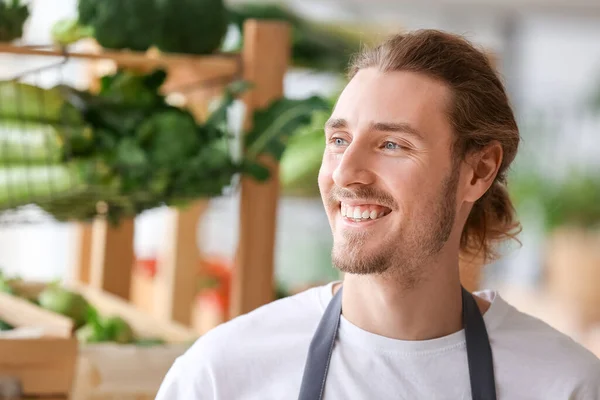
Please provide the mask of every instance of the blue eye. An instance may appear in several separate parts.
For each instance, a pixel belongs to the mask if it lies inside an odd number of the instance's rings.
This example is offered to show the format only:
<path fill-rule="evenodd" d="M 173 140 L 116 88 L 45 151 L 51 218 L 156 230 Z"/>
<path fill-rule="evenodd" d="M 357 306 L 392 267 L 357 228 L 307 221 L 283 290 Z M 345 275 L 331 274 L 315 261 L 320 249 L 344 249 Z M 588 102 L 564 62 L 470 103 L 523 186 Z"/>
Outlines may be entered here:
<path fill-rule="evenodd" d="M 334 138 L 333 137 L 332 141 L 335 146 L 344 146 L 346 143 L 347 142 L 343 139 L 338 137 Z"/>
<path fill-rule="evenodd" d="M 401 146 L 393 142 L 388 141 L 386 142 L 385 142 L 384 146 L 386 150 L 395 150 L 401 148 Z"/>

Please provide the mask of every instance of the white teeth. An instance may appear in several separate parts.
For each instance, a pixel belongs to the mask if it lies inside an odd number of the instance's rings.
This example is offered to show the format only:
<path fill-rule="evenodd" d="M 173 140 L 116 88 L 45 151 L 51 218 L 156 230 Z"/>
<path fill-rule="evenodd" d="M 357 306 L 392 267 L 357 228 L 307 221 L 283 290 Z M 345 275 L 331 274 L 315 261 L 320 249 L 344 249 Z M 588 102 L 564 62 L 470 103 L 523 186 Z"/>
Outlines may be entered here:
<path fill-rule="evenodd" d="M 340 211 L 343 217 L 350 218 L 357 222 L 364 221 L 371 219 L 374 220 L 382 217 L 386 215 L 386 211 L 369 210 L 370 207 L 366 206 L 359 206 L 353 207 L 342 203 L 340 206 Z"/>

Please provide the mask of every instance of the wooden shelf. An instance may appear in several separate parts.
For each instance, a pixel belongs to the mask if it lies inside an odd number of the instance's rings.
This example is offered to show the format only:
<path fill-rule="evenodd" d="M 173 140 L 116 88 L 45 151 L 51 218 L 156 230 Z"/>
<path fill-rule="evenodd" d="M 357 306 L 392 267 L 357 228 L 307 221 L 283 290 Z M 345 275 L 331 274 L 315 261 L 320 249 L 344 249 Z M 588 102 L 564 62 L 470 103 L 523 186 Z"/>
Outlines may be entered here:
<path fill-rule="evenodd" d="M 152 69 L 157 68 L 167 68 L 179 65 L 192 66 L 198 75 L 208 78 L 213 78 L 221 76 L 232 76 L 240 74 L 240 55 L 236 53 L 217 53 L 209 55 L 199 55 L 168 53 L 163 53 L 152 50 L 145 52 L 137 52 L 125 50 L 119 51 L 101 49 L 94 41 L 85 41 L 84 46 L 90 50 L 80 51 L 70 51 L 55 47 L 22 46 L 0 42 L 0 53 L 52 57 L 62 57 L 93 60 L 106 60 L 113 61 L 121 67 Z"/>
<path fill-rule="evenodd" d="M 291 28 L 286 22 L 249 20 L 243 24 L 244 47 L 239 53 L 225 54 L 220 53 L 204 56 L 160 53 L 155 51 L 141 52 L 103 50 L 93 40 L 80 43 L 82 50 L 72 51 L 49 47 L 21 46 L 0 42 L 0 53 L 32 57 L 36 56 L 87 60 L 89 90 L 96 91 L 99 85 L 99 78 L 117 67 L 146 71 L 161 67 L 167 71 L 167 80 L 161 89 L 165 94 L 181 95 L 184 104 L 200 121 L 205 117 L 211 100 L 222 93 L 223 86 L 236 79 L 243 79 L 254 84 L 241 98 L 244 104 L 244 125 L 246 132 L 251 128 L 253 112 L 284 95 L 284 77 L 289 65 L 291 53 Z M 274 300 L 274 257 L 279 191 L 278 164 L 270 158 L 264 160 L 272 175 L 267 182 L 256 182 L 249 178 L 243 178 L 240 189 L 240 201 L 239 236 L 233 271 L 229 317 L 235 317 L 253 310 Z M 169 210 L 167 224 L 158 250 L 158 274 L 144 301 L 155 306 L 151 313 L 162 322 L 176 322 L 187 327 L 191 325 L 192 310 L 197 289 L 197 270 L 202 260 L 203 252 L 199 245 L 197 225 L 208 205 L 209 199 L 199 199 L 185 208 Z M 135 258 L 134 244 L 135 227 L 134 218 L 124 221 L 117 228 L 108 224 L 99 217 L 92 223 L 79 223 L 75 249 L 77 262 L 72 277 L 77 284 L 88 286 L 92 290 L 110 293 L 121 301 L 131 302 L 132 270 Z"/>

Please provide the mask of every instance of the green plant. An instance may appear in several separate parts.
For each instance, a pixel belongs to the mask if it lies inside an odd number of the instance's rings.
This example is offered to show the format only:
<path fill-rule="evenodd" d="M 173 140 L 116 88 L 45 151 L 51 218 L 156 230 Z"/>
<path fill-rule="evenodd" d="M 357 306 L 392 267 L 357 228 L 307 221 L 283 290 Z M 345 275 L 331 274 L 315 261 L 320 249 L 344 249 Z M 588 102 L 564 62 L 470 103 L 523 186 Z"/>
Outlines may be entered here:
<path fill-rule="evenodd" d="M 8 42 L 22 37 L 24 25 L 30 15 L 28 4 L 24 4 L 19 0 L 0 0 L 0 41 Z"/>
<path fill-rule="evenodd" d="M 66 46 L 85 38 L 89 38 L 94 36 L 94 29 L 90 26 L 85 26 L 79 23 L 78 19 L 63 19 L 56 22 L 51 29 L 51 36 L 54 43 L 62 46 Z"/>
<path fill-rule="evenodd" d="M 528 205 L 532 205 L 541 210 L 547 231 L 552 231 L 559 227 L 566 226 L 574 226 L 586 229 L 600 228 L 600 173 L 573 171 L 561 179 L 548 179 L 536 173 L 526 173 L 514 176 L 510 181 L 509 191 L 518 209 L 523 209 Z"/>
<path fill-rule="evenodd" d="M 71 22 L 65 26 L 63 21 L 55 29 L 56 33 L 55 41 L 61 44 L 68 44 L 75 41 L 85 33 L 91 32 L 101 46 L 112 49 L 125 49 L 144 51 L 153 45 L 165 52 L 200 54 L 209 54 L 218 49 L 225 36 L 228 24 L 227 12 L 222 0 L 78 0 L 78 23 Z"/>
<path fill-rule="evenodd" d="M 244 174 L 259 180 L 268 179 L 269 173 L 260 160 L 266 153 L 279 160 L 289 138 L 301 127 L 310 123 L 314 110 L 327 110 L 328 104 L 317 96 L 302 100 L 280 99 L 255 112 L 252 131 L 246 135 L 245 152 L 241 160 L 235 160 L 229 149 L 230 134 L 227 129 L 227 109 L 239 95 L 250 86 L 245 82 L 234 82 L 224 91 L 220 104 L 204 123 L 198 123 L 188 110 L 169 105 L 160 89 L 166 78 L 164 71 L 158 70 L 147 75 L 123 70 L 102 78 L 100 92 L 95 94 L 65 86 L 45 89 L 14 82 L 0 82 L 0 90 L 9 98 L 19 99 L 19 107 L 9 104 L 0 110 L 0 116 L 8 123 L 15 122 L 15 131 L 8 135 L 0 135 L 0 148 L 8 150 L 0 154 L 0 210 L 35 203 L 59 220 L 86 220 L 98 214 L 97 205 L 104 203 L 108 220 L 117 223 L 121 217 L 136 215 L 145 210 L 163 205 L 179 206 L 197 198 L 221 195 L 237 174 Z M 47 99 L 40 108 L 39 98 Z"/>
<path fill-rule="evenodd" d="M 319 191 L 317 181 L 319 171 L 325 146 L 324 129 L 325 122 L 329 117 L 331 110 L 313 112 L 311 124 L 304 127 L 297 132 L 290 140 L 282 157 L 280 165 L 280 180 L 282 187 L 282 192 L 286 195 L 301 197 L 312 197 L 319 196 Z"/>
<path fill-rule="evenodd" d="M 73 320 L 77 328 L 85 325 L 88 315 L 90 306 L 86 299 L 81 295 L 63 288 L 57 285 L 50 285 L 38 295 L 38 299 L 39 305 L 43 308 L 68 317 Z"/>
<path fill-rule="evenodd" d="M 226 34 L 228 25 L 228 16 L 223 0 L 156 0 L 158 4 L 158 10 L 161 16 L 160 32 L 156 39 L 155 45 L 163 51 L 196 54 L 210 54 L 219 48 Z"/>

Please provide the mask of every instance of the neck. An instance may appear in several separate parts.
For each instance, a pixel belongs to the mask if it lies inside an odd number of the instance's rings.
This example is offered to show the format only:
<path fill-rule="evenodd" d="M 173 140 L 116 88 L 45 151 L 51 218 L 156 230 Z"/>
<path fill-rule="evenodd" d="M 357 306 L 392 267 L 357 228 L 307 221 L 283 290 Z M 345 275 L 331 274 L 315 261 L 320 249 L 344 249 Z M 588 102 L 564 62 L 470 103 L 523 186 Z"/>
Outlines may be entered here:
<path fill-rule="evenodd" d="M 462 303 L 461 286 L 458 271 L 458 264 L 454 265 L 438 265 L 424 266 L 431 272 L 413 288 L 407 290 L 394 279 L 383 275 L 357 275 L 347 274 L 344 278 L 344 289 L 342 303 L 344 317 L 350 322 L 362 329 L 378 335 L 401 340 L 427 340 L 449 335 L 462 329 Z M 479 300 L 480 309 L 484 311 L 487 307 Z"/>

